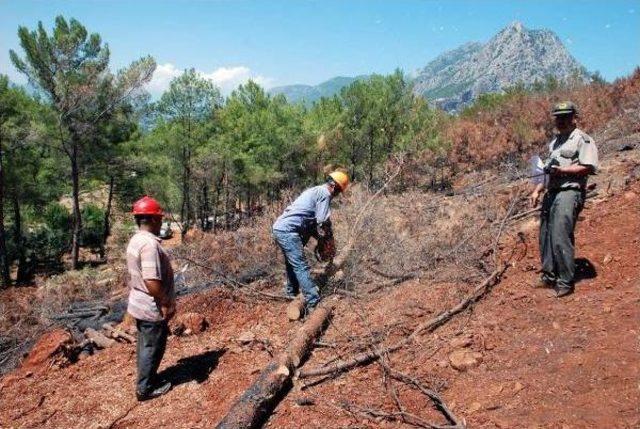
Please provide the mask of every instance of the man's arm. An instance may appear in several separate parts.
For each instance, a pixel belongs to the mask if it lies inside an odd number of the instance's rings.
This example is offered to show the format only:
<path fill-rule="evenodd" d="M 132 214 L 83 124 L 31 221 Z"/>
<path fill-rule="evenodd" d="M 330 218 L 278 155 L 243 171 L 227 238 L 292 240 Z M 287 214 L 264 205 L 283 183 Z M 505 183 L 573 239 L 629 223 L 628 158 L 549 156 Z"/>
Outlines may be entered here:
<path fill-rule="evenodd" d="M 551 170 L 551 174 L 555 176 L 556 175 L 563 175 L 582 176 L 586 176 L 594 173 L 594 167 L 590 165 L 574 164 L 575 165 L 565 166 L 566 167 L 554 166 Z"/>
<path fill-rule="evenodd" d="M 540 194 L 543 190 L 544 188 L 544 184 L 542 183 L 538 183 L 530 196 L 530 204 L 532 208 L 535 208 L 538 204 L 540 198 Z"/>
<path fill-rule="evenodd" d="M 316 203 L 315 211 L 317 227 L 317 233 L 319 237 L 324 237 L 331 232 L 330 211 L 330 197 L 324 197 L 319 199 Z"/>
<path fill-rule="evenodd" d="M 171 319 L 175 313 L 175 307 L 176 309 L 175 301 L 165 293 L 161 280 L 153 279 L 149 280 L 144 280 L 145 285 L 149 293 L 154 299 L 154 300 L 160 304 L 161 316 L 167 321 Z"/>
<path fill-rule="evenodd" d="M 148 292 L 160 306 L 161 316 L 167 321 L 171 319 L 175 312 L 175 301 L 172 297 L 168 295 L 163 285 L 162 277 L 161 260 L 157 246 L 146 245 L 142 247 L 140 255 L 141 259 L 142 276 Z"/>

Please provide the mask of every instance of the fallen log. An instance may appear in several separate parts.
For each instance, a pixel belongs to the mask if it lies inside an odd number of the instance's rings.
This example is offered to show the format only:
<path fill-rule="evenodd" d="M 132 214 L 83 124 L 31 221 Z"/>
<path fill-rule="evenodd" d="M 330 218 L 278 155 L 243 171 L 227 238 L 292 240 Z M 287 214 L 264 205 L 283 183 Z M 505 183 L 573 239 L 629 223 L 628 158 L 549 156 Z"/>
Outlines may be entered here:
<path fill-rule="evenodd" d="M 117 339 L 121 339 L 130 343 L 135 343 L 137 339 L 133 336 L 115 327 L 111 323 L 106 323 L 102 325 L 104 330 L 108 333 L 111 338 Z"/>
<path fill-rule="evenodd" d="M 297 378 L 307 378 L 332 374 L 336 374 L 377 360 L 383 355 L 394 352 L 410 343 L 420 334 L 424 332 L 431 332 L 449 320 L 455 315 L 463 311 L 489 291 L 492 286 L 496 283 L 509 266 L 504 264 L 502 267 L 497 269 L 479 285 L 475 289 L 469 296 L 450 309 L 444 311 L 437 316 L 417 326 L 411 334 L 394 344 L 389 346 L 357 354 L 350 359 L 337 362 L 323 367 L 306 369 L 298 372 Z"/>
<path fill-rule="evenodd" d="M 299 296 L 292 301 L 287 305 L 286 312 L 289 321 L 294 321 L 298 320 L 302 318 L 304 314 L 305 303 L 303 297 Z"/>
<path fill-rule="evenodd" d="M 79 311 L 74 313 L 68 313 L 52 316 L 51 319 L 56 320 L 78 319 L 91 318 L 96 318 L 102 316 L 104 313 L 100 311 Z"/>
<path fill-rule="evenodd" d="M 317 307 L 300 329 L 285 351 L 281 353 L 272 360 L 268 364 L 261 372 L 257 379 L 240 397 L 234 404 L 222 420 L 215 428 L 219 429 L 245 429 L 259 427 L 278 401 L 281 394 L 289 384 L 296 369 L 307 356 L 314 346 L 315 342 L 322 332 L 333 311 L 333 303 L 326 301 Z"/>
<path fill-rule="evenodd" d="M 87 328 L 84 333 L 86 337 L 94 343 L 97 347 L 102 349 L 110 347 L 114 345 L 117 342 L 107 337 L 100 332 L 96 330 L 91 328 Z"/>

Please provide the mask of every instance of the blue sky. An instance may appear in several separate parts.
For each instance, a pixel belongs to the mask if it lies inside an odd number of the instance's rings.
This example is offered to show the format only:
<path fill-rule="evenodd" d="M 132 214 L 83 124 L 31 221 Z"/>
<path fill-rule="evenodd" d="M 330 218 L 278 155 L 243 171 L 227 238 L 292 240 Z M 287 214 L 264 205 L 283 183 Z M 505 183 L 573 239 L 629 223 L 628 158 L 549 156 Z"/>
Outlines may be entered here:
<path fill-rule="evenodd" d="M 10 64 L 7 50 L 19 48 L 16 32 L 20 24 L 34 29 L 39 19 L 50 29 L 57 14 L 77 18 L 92 32 L 99 32 L 111 48 L 113 68 L 118 68 L 143 55 L 151 54 L 160 64 L 150 91 L 159 93 L 183 68 L 194 67 L 226 90 L 251 77 L 267 87 L 297 83 L 316 84 L 335 76 L 350 76 L 372 73 L 389 73 L 398 67 L 409 73 L 422 67 L 439 54 L 469 41 L 485 42 L 512 21 L 519 20 L 528 28 L 547 28 L 556 32 L 574 56 L 591 71 L 599 70 L 608 81 L 628 74 L 640 64 L 640 0 L 532 0 L 528 1 L 454 0 L 442 1 L 418 0 L 228 1 L 145 1 L 56 1 L 0 0 L 0 72 L 19 82 L 19 76 Z"/>

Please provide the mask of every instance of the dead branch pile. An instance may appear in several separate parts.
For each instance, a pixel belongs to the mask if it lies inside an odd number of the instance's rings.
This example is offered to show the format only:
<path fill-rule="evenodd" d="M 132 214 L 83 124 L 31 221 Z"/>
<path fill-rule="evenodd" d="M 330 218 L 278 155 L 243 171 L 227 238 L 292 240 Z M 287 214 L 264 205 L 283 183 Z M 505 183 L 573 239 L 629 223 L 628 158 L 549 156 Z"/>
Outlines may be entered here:
<path fill-rule="evenodd" d="M 367 364 L 376 360 L 386 354 L 394 352 L 414 341 L 419 335 L 425 332 L 430 332 L 450 320 L 452 317 L 466 309 L 485 295 L 498 280 L 507 268 L 506 264 L 497 269 L 472 291 L 472 293 L 450 309 L 442 311 L 439 315 L 420 324 L 407 336 L 403 338 L 394 344 L 380 348 L 372 348 L 364 352 L 355 355 L 347 359 L 342 359 L 337 362 L 318 368 L 302 369 L 298 374 L 298 378 L 306 378 L 336 374 L 348 370 L 357 366 Z"/>
<path fill-rule="evenodd" d="M 188 285 L 197 286 L 217 281 L 222 284 L 236 287 L 240 287 L 258 280 L 270 280 L 272 284 L 275 275 L 280 274 L 281 256 L 271 234 L 271 225 L 279 214 L 276 207 L 272 207 L 262 215 L 255 218 L 252 225 L 244 226 L 234 231 L 226 231 L 215 234 L 196 232 L 190 236 L 187 242 L 172 251 L 173 258 L 180 263 L 189 263 L 188 278 Z"/>
<path fill-rule="evenodd" d="M 508 189 L 488 198 L 489 189 L 479 195 L 464 195 L 446 196 L 442 194 L 411 191 L 401 195 L 388 195 L 382 204 L 375 204 L 364 218 L 352 253 L 344 268 L 344 287 L 355 292 L 375 292 L 417 277 L 433 281 L 464 282 L 475 281 L 487 275 L 495 267 L 492 256 L 494 251 L 493 246 L 501 221 L 509 207 L 509 202 L 519 195 L 519 190 Z M 356 187 L 341 210 L 336 211 L 336 236 L 341 239 L 347 231 L 348 221 L 368 197 L 368 193 Z M 525 201 L 524 197 L 517 197 L 516 206 L 524 208 Z"/>

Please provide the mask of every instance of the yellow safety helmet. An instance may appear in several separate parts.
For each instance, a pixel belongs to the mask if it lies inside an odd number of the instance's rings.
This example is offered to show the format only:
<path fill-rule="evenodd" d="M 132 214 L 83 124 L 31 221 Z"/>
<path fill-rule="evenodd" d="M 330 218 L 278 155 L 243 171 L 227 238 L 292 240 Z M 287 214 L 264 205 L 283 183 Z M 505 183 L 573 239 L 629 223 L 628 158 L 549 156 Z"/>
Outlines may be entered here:
<path fill-rule="evenodd" d="M 349 178 L 347 174 L 341 171 L 336 170 L 329 174 L 329 177 L 339 186 L 341 191 L 344 192 L 347 188 L 350 182 Z"/>

